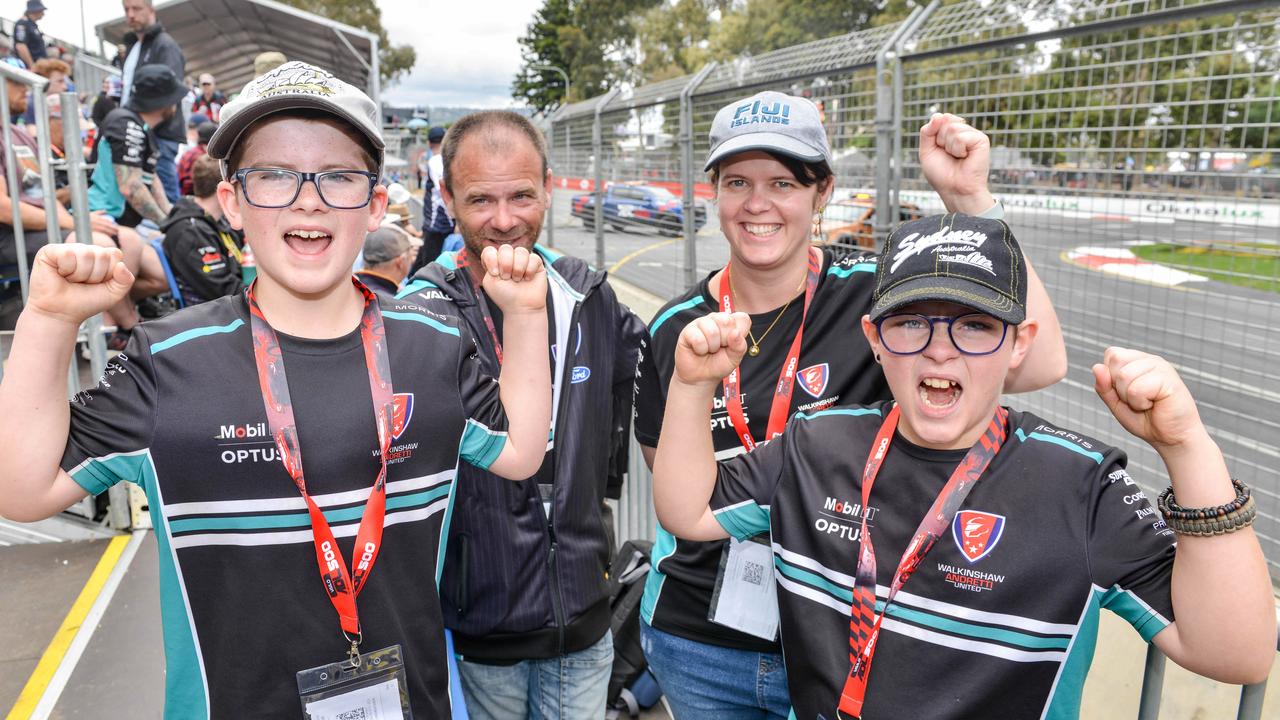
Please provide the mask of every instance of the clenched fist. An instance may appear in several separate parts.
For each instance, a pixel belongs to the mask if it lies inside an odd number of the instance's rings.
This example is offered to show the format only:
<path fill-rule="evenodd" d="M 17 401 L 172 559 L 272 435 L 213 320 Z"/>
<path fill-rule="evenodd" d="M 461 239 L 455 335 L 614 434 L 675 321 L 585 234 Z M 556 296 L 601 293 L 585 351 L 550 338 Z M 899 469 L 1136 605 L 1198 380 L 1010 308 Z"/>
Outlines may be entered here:
<path fill-rule="evenodd" d="M 86 319 L 106 310 L 121 300 L 133 285 L 134 277 L 124 264 L 120 249 L 76 243 L 59 243 L 43 246 L 36 255 L 31 276 L 29 297 L 25 312 L 35 312 L 78 326 Z"/>
<path fill-rule="evenodd" d="M 1151 444 L 1157 450 L 1173 447 L 1191 440 L 1197 440 L 1205 431 L 1192 396 L 1173 366 L 1161 357 L 1135 350 L 1112 347 L 1105 351 L 1103 362 L 1093 366 L 1096 392 L 1127 431 Z"/>
<path fill-rule="evenodd" d="M 504 315 L 546 310 L 547 276 L 540 256 L 524 248 L 503 245 L 496 248 L 492 246 L 485 247 L 481 254 L 481 260 L 484 271 L 482 286 L 486 295 L 496 303 Z"/>
<path fill-rule="evenodd" d="M 688 385 L 713 385 L 720 382 L 738 366 L 747 349 L 746 337 L 750 327 L 750 316 L 742 312 L 729 313 L 715 312 L 697 319 L 687 325 L 680 334 L 675 352 L 675 378 Z"/>

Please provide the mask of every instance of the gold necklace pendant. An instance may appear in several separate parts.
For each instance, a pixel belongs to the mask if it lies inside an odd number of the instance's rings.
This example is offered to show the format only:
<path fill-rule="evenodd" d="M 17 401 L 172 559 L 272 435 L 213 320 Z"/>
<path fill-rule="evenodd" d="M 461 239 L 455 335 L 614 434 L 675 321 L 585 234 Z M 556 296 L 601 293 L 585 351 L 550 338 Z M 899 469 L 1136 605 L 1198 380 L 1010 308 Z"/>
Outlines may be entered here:
<path fill-rule="evenodd" d="M 760 350 L 759 345 L 753 344 L 748 348 L 748 353 L 751 357 L 755 357 L 759 355 Z"/>

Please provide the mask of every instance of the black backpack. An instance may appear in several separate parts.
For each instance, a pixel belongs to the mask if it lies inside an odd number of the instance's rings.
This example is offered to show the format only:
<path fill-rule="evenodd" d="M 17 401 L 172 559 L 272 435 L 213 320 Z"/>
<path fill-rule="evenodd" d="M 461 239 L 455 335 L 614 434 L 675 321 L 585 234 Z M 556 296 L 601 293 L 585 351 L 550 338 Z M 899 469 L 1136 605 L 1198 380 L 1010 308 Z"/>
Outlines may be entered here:
<path fill-rule="evenodd" d="M 628 710 L 633 717 L 638 713 L 637 701 L 630 689 L 648 670 L 640 640 L 640 606 L 649 569 L 652 542 L 641 540 L 629 540 L 623 544 L 610 566 L 609 586 L 614 657 L 608 692 L 608 707 Z"/>

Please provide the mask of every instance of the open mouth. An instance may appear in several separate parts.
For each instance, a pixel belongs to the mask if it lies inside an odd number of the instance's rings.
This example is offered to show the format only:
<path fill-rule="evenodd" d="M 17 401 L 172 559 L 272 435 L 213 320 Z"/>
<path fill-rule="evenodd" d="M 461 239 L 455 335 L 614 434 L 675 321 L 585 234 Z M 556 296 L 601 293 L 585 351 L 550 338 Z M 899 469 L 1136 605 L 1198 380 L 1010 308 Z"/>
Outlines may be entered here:
<path fill-rule="evenodd" d="M 300 254 L 307 255 L 316 255 L 324 252 L 329 246 L 333 239 L 331 235 L 323 231 L 317 230 L 293 230 L 284 234 L 284 241 L 291 249 Z"/>
<path fill-rule="evenodd" d="M 772 236 L 779 232 L 782 226 L 781 224 L 754 224 L 744 223 L 743 226 L 746 231 L 753 236 L 762 238 Z"/>
<path fill-rule="evenodd" d="M 924 377 L 918 387 L 919 396 L 923 405 L 927 408 L 941 410 L 949 409 L 957 403 L 963 391 L 961 385 L 957 382 L 952 380 L 934 377 Z"/>

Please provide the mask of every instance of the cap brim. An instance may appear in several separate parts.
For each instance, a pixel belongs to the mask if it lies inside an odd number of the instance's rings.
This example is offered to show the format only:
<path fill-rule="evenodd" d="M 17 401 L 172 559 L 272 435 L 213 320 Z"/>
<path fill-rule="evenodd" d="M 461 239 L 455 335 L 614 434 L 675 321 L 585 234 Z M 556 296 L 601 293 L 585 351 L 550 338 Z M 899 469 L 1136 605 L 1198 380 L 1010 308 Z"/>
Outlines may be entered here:
<path fill-rule="evenodd" d="M 755 132 L 739 135 L 724 141 L 711 152 L 704 165 L 704 172 L 708 171 L 719 162 L 728 156 L 752 150 L 763 150 L 781 153 L 806 162 L 820 162 L 828 159 L 821 151 L 788 135 L 772 132 Z"/>
<path fill-rule="evenodd" d="M 288 110 L 301 109 L 315 109 L 331 114 L 346 122 L 370 140 L 379 153 L 377 160 L 381 170 L 384 161 L 385 143 L 381 137 L 366 130 L 359 120 L 336 104 L 318 97 L 289 95 L 276 98 L 260 99 L 221 123 L 207 146 L 207 153 L 216 159 L 225 161 L 245 130 L 255 122 L 269 115 Z"/>
<path fill-rule="evenodd" d="M 939 301 L 956 303 L 990 315 L 1013 325 L 1021 324 L 1025 318 L 1025 309 L 1008 296 L 959 277 L 928 276 L 905 281 L 895 286 L 881 296 L 873 305 L 868 316 L 873 322 L 895 310 L 915 302 Z"/>

